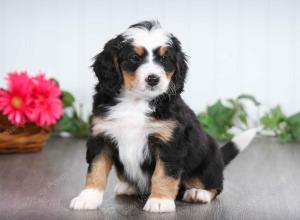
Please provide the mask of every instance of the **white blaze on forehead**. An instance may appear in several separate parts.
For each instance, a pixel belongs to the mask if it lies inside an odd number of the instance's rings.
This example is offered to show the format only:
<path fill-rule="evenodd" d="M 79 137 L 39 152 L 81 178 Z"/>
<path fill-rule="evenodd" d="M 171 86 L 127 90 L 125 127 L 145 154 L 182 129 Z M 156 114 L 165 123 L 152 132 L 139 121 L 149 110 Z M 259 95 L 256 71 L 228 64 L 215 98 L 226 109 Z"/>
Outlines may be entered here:
<path fill-rule="evenodd" d="M 154 97 L 159 95 L 167 91 L 170 80 L 166 76 L 163 66 L 158 63 L 154 58 L 154 50 L 160 47 L 165 47 L 171 45 L 171 34 L 163 29 L 157 24 L 149 30 L 143 27 L 132 27 L 128 29 L 122 34 L 125 39 L 125 41 L 129 40 L 132 45 L 139 47 L 143 47 L 147 52 L 147 56 L 144 62 L 136 69 L 135 73 L 139 82 L 135 89 L 136 94 L 140 95 L 143 97 Z M 151 74 L 154 74 L 160 76 L 159 84 L 155 88 L 155 89 L 150 91 L 148 88 L 148 85 L 145 79 Z"/>
<path fill-rule="evenodd" d="M 159 47 L 163 46 L 167 46 L 170 42 L 170 34 L 158 26 L 159 27 L 154 27 L 149 31 L 148 29 L 140 27 L 136 27 L 127 29 L 123 34 L 124 37 L 129 40 L 131 39 L 133 40 L 133 44 L 137 46 L 142 46 L 146 48 L 146 49 L 150 51 Z"/>

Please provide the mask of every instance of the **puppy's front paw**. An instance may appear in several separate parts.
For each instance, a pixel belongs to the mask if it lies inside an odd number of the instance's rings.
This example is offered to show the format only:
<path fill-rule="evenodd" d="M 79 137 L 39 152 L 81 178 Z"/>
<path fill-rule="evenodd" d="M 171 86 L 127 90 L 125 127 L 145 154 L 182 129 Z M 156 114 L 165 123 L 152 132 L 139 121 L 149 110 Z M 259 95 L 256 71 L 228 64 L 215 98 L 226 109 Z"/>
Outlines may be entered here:
<path fill-rule="evenodd" d="M 96 189 L 84 189 L 78 196 L 73 199 L 72 200 L 70 204 L 70 208 L 76 210 L 91 210 L 96 209 L 101 205 L 103 197 L 103 192 Z"/>
<path fill-rule="evenodd" d="M 143 210 L 151 212 L 174 212 L 175 210 L 175 204 L 174 200 L 165 199 L 153 198 L 149 198 L 146 203 L 143 209 Z"/>

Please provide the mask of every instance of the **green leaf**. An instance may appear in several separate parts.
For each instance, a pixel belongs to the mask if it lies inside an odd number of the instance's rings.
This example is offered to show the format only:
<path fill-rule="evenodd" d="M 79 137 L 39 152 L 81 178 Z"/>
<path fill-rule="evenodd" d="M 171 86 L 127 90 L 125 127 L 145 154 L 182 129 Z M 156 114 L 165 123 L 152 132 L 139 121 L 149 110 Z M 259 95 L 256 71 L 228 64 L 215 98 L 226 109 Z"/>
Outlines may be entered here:
<path fill-rule="evenodd" d="M 207 125 L 207 126 L 211 123 L 210 120 L 210 119 L 206 112 L 202 112 L 198 115 L 198 119 L 201 121 L 202 125 Z"/>
<path fill-rule="evenodd" d="M 241 112 L 239 115 L 239 118 L 242 123 L 246 126 L 248 125 L 247 114 L 245 112 Z"/>
<path fill-rule="evenodd" d="M 71 117 L 66 114 L 65 114 L 61 120 L 56 124 L 55 129 L 56 132 L 64 132 L 62 131 L 71 133 L 73 132 L 75 128 L 74 127 L 74 123 Z"/>
<path fill-rule="evenodd" d="M 54 134 L 58 134 L 62 132 L 66 132 L 76 137 L 82 138 L 86 138 L 88 136 L 89 130 L 89 123 L 84 120 L 79 112 L 74 105 L 75 99 L 73 95 L 69 92 L 67 91 L 63 91 L 62 94 L 62 99 L 64 107 L 64 115 L 56 125 L 54 128 Z"/>
<path fill-rule="evenodd" d="M 63 91 L 62 94 L 62 99 L 64 107 L 64 108 L 73 106 L 74 102 L 75 102 L 75 98 L 74 97 L 71 93 L 67 91 Z"/>
<path fill-rule="evenodd" d="M 225 127 L 232 127 L 232 120 L 234 116 L 235 112 L 235 110 L 224 105 L 223 105 L 221 101 L 219 100 L 213 105 L 208 107 L 207 112 L 209 116 L 213 117 L 215 123 L 216 121 L 217 125 L 219 125 Z"/>
<path fill-rule="evenodd" d="M 299 112 L 295 114 L 294 114 L 286 119 L 286 121 L 289 127 L 291 134 L 292 138 L 296 140 L 300 140 L 300 112 Z"/>
<path fill-rule="evenodd" d="M 285 132 L 280 133 L 278 136 L 281 142 L 283 143 L 287 143 L 291 142 L 293 138 L 292 139 L 292 135 L 287 131 L 283 131 Z"/>
<path fill-rule="evenodd" d="M 233 119 L 235 112 L 236 111 L 232 108 L 226 107 L 227 106 L 223 105 L 221 101 L 217 101 L 217 102 L 207 108 L 207 112 L 203 112 L 198 115 L 198 117 L 204 129 L 212 136 L 220 140 L 228 140 L 233 136 L 228 131 L 233 125 Z"/>
<path fill-rule="evenodd" d="M 263 126 L 267 129 L 274 129 L 278 128 L 281 122 L 285 121 L 286 117 L 282 111 L 280 106 L 277 106 L 273 108 L 261 118 L 261 122 Z"/>
<path fill-rule="evenodd" d="M 253 96 L 248 94 L 243 94 L 239 96 L 238 96 L 237 100 L 238 98 L 238 100 L 245 99 L 253 102 L 254 104 L 254 105 L 258 106 L 262 104 Z"/>
<path fill-rule="evenodd" d="M 77 137 L 82 138 L 86 138 L 88 135 L 89 131 L 89 127 L 88 123 L 87 123 L 80 118 L 76 120 L 74 120 L 74 124 L 76 128 L 76 129 L 73 133 L 74 136 Z"/>
<path fill-rule="evenodd" d="M 75 110 L 74 108 L 74 112 L 70 116 L 66 114 L 64 114 L 63 118 L 57 123 L 54 129 L 54 132 L 57 133 L 65 132 L 69 133 L 75 137 L 84 138 L 85 138 L 88 136 L 89 130 L 89 124 L 82 119 L 83 118 L 77 117 L 77 115 Z"/>

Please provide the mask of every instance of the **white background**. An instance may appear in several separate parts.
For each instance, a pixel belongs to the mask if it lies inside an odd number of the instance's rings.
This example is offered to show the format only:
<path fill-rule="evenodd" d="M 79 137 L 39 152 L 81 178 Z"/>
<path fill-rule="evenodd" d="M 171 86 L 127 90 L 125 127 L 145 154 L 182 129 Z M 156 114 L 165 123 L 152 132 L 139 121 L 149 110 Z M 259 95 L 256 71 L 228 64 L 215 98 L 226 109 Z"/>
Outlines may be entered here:
<path fill-rule="evenodd" d="M 153 0 L 142 1 L 134 0 L 130 1 L 68 0 L 0 0 L 0 86 L 4 86 L 4 77 L 7 72 L 14 70 L 27 70 L 32 74 L 36 73 L 41 70 L 46 72 L 50 77 L 55 77 L 60 83 L 62 88 L 70 90 L 84 106 L 85 112 L 90 112 L 93 90 L 96 79 L 89 68 L 93 56 L 100 52 L 105 42 L 124 30 L 131 24 L 147 19 L 158 19 L 165 28 L 176 35 L 182 42 L 185 52 L 189 55 L 190 70 L 184 95 L 185 99 L 196 112 L 203 110 L 205 106 L 220 98 L 234 97 L 242 93 L 249 93 L 254 95 L 268 107 L 280 103 L 288 114 L 300 110 L 300 1 L 294 0 L 215 0 L 173 1 Z"/>

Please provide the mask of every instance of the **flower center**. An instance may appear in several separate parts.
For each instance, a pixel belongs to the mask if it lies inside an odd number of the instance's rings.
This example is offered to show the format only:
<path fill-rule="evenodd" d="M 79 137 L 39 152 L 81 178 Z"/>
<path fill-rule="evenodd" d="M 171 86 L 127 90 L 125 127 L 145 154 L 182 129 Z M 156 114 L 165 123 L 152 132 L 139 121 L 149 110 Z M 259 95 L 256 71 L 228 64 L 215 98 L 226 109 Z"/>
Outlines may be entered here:
<path fill-rule="evenodd" d="M 15 96 L 11 99 L 11 103 L 14 108 L 19 109 L 22 105 L 22 99 L 20 97 L 16 96 Z"/>
<path fill-rule="evenodd" d="M 39 96 L 37 97 L 40 102 L 43 102 L 45 99 L 45 97 L 41 95 L 37 95 Z"/>

